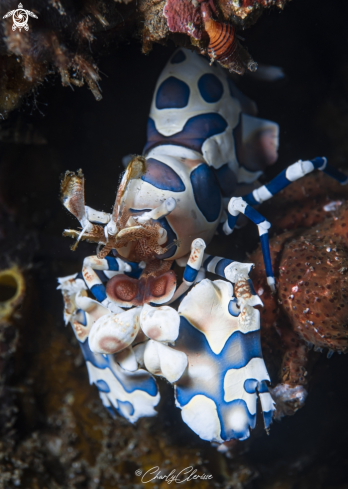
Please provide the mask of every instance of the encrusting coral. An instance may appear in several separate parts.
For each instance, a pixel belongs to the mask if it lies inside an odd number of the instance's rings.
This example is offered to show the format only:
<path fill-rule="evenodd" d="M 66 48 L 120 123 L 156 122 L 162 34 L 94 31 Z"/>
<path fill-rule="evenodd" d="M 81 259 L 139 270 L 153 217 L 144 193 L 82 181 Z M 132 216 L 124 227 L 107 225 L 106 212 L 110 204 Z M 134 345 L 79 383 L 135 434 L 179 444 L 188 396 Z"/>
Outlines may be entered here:
<path fill-rule="evenodd" d="M 234 24 L 243 29 L 256 22 L 263 9 L 274 5 L 283 9 L 286 0 L 241 0 L 241 2 L 226 2 L 226 0 L 211 0 L 207 2 L 183 0 L 142 0 L 138 2 L 127 0 L 116 2 L 112 0 L 89 0 L 80 4 L 70 1 L 51 1 L 44 5 L 37 0 L 33 0 L 30 5 L 31 11 L 39 18 L 30 20 L 29 31 L 12 30 L 12 16 L 3 19 L 0 25 L 0 64 L 3 68 L 0 77 L 0 113 L 3 119 L 12 110 L 18 107 L 26 94 L 35 93 L 40 85 L 44 83 L 49 75 L 58 74 L 63 86 L 78 87 L 86 84 L 92 92 L 96 100 L 102 100 L 102 91 L 100 84 L 100 76 L 96 54 L 108 54 L 110 44 L 123 42 L 130 38 L 142 39 L 143 52 L 150 52 L 153 42 L 164 43 L 170 38 L 178 45 L 184 46 L 192 45 L 201 52 L 207 54 L 210 33 L 201 13 L 209 7 L 218 27 L 226 25 L 234 33 Z M 254 69 L 255 65 L 246 51 L 235 38 L 236 52 L 231 62 L 227 63 L 218 53 L 212 57 L 231 70 L 243 74 L 245 67 Z M 2 19 L 14 6 L 7 1 L 0 4 L 0 15 Z M 178 37 L 176 33 L 183 33 L 188 37 Z M 234 62 L 234 57 L 241 57 L 242 61 Z"/>
<path fill-rule="evenodd" d="M 309 382 L 312 359 L 310 350 L 321 351 L 325 348 L 328 358 L 335 352 L 344 353 L 348 352 L 348 241 L 347 234 L 348 204 L 343 197 L 345 190 L 338 183 L 328 182 L 324 174 L 308 176 L 286 189 L 276 197 L 272 207 L 268 203 L 262 207 L 262 211 L 273 224 L 277 233 L 270 241 L 272 263 L 277 281 L 277 295 L 272 295 L 268 289 L 262 267 L 262 254 L 259 248 L 247 259 L 257 265 L 251 275 L 256 291 L 260 294 L 265 307 L 262 311 L 262 344 L 266 362 L 275 368 L 274 374 L 280 383 L 273 392 L 275 398 L 282 390 L 280 402 L 284 395 L 284 389 L 294 394 L 287 406 L 278 401 L 278 417 L 282 414 L 290 414 L 302 406 L 306 396 L 304 388 Z M 279 230 L 291 229 L 282 233 L 278 234 Z M 300 391 L 302 399 L 297 399 Z M 285 207 L 291 211 L 284 212 Z M 294 206 L 292 200 L 297 201 Z"/>

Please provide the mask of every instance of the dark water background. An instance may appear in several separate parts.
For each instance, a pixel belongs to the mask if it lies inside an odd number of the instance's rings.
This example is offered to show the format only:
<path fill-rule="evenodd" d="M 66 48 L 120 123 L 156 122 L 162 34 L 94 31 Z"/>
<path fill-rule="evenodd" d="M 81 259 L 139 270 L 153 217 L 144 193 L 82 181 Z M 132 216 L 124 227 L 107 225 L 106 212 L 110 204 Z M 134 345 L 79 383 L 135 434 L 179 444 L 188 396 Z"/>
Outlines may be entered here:
<path fill-rule="evenodd" d="M 83 257 L 94 253 L 93 245 L 82 243 L 74 254 L 69 250 L 70 240 L 60 237 L 63 228 L 76 227 L 76 222 L 62 207 L 58 199 L 60 175 L 67 170 L 83 169 L 86 179 L 86 203 L 94 208 L 109 212 L 113 204 L 122 166 L 121 158 L 128 153 L 140 154 L 145 143 L 147 118 L 153 91 L 158 75 L 175 47 L 169 43 L 167 47 L 156 45 L 148 56 L 142 55 L 139 42 L 105 47 L 105 54 L 100 51 L 98 64 L 102 74 L 101 84 L 103 100 L 97 103 L 88 88 L 63 88 L 58 78 L 51 78 L 18 110 L 13 112 L 4 124 L 6 128 L 30 124 L 48 143 L 43 145 L 1 143 L 1 190 L 13 214 L 13 221 L 22 238 L 28 236 L 28 260 L 32 264 L 31 277 L 39 306 L 51 319 L 50 325 L 70 340 L 72 336 L 70 329 L 63 330 L 60 295 L 54 290 L 56 277 L 76 272 L 81 268 Z M 238 79 L 239 87 L 258 104 L 260 116 L 280 123 L 280 146 L 278 163 L 270 169 L 266 179 L 298 159 L 326 155 L 334 166 L 348 168 L 348 59 L 347 24 L 348 4 L 343 0 L 292 0 L 283 11 L 266 11 L 255 26 L 241 33 L 250 52 L 257 62 L 284 67 L 286 78 L 272 84 L 254 80 L 250 76 Z M 294 416 L 273 424 L 270 435 L 256 436 L 249 445 L 246 460 L 257 467 L 262 476 L 253 487 L 296 488 L 348 488 L 348 408 L 347 357 L 335 355 L 328 361 L 323 353 L 317 364 L 305 406 Z M 210 461 L 208 465 L 218 481 L 219 476 L 213 451 L 182 425 L 179 412 L 168 399 L 160 416 L 160 423 L 167 423 L 167 434 L 179 451 L 181 445 L 188 445 L 204 452 Z M 46 425 L 38 400 L 37 414 L 29 424 L 26 417 L 20 413 L 17 425 L 19 437 Z M 20 345 L 23 357 L 29 362 L 35 362 L 36 354 L 45 346 L 34 341 L 36 333 L 32 325 L 30 341 Z M 242 258 L 243 250 L 255 247 L 254 236 L 248 244 L 237 236 L 234 242 L 225 242 L 230 257 Z M 90 388 L 84 371 L 79 373 L 86 389 Z M 24 263 L 26 251 L 22 249 L 20 261 Z M 15 379 L 18 385 L 21 381 L 18 369 Z"/>

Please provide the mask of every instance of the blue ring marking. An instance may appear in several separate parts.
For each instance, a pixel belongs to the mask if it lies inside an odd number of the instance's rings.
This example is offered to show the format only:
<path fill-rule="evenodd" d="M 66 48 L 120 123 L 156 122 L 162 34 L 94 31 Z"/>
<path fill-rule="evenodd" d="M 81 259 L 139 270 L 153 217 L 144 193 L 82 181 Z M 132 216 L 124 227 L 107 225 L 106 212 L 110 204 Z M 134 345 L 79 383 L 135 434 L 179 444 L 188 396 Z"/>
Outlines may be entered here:
<path fill-rule="evenodd" d="M 251 416 L 246 404 L 241 398 L 230 402 L 224 401 L 224 379 L 227 371 L 233 368 L 242 368 L 253 358 L 262 356 L 259 331 L 247 333 L 235 332 L 229 337 L 220 353 L 216 354 L 212 351 L 204 334 L 189 323 L 185 317 L 181 316 L 179 337 L 175 343 L 175 349 L 185 352 L 189 357 L 189 369 L 192 362 L 193 367 L 197 358 L 201 362 L 205 355 L 208 360 L 219 366 L 216 377 L 201 380 L 196 389 L 185 373 L 176 383 L 177 400 L 181 407 L 187 405 L 191 399 L 197 395 L 202 395 L 214 401 L 216 406 L 221 426 L 221 436 L 224 440 L 232 438 L 245 438 L 249 436 L 249 427 L 254 428 L 256 421 L 256 415 Z M 240 432 L 234 432 L 229 426 L 229 418 L 235 408 L 244 409 L 247 420 L 245 428 Z"/>
<path fill-rule="evenodd" d="M 272 268 L 270 252 L 269 243 L 268 233 L 266 233 L 261 236 L 260 237 L 262 251 L 265 265 L 266 273 L 267 277 L 273 277 L 273 272 Z"/>
<path fill-rule="evenodd" d="M 204 163 L 198 166 L 191 172 L 190 177 L 193 192 L 196 204 L 199 209 L 208 222 L 214 222 L 219 218 L 222 204 L 222 200 L 220 190 L 214 173 L 211 167 Z"/>
<path fill-rule="evenodd" d="M 178 145 L 190 148 L 201 153 L 201 147 L 206 140 L 215 135 L 223 133 L 226 129 L 228 125 L 227 121 L 219 114 L 215 113 L 207 113 L 205 114 L 201 114 L 188 119 L 182 131 L 168 137 L 161 134 L 156 128 L 154 121 L 150 117 L 148 121 L 147 132 L 147 142 L 144 149 L 144 155 L 151 149 L 159 145 L 168 144 Z"/>
<path fill-rule="evenodd" d="M 325 162 L 324 158 L 320 157 L 313 158 L 315 159 L 310 160 L 315 168 L 317 169 L 323 166 Z M 327 166 L 326 167 L 327 169 Z"/>
<path fill-rule="evenodd" d="M 186 60 L 186 56 L 182 50 L 178 50 L 173 56 L 170 62 L 172 64 L 177 64 L 181 63 Z"/>
<path fill-rule="evenodd" d="M 95 383 L 96 386 L 98 387 L 99 391 L 107 393 L 110 392 L 110 389 L 107 383 L 103 380 L 97 380 Z"/>
<path fill-rule="evenodd" d="M 127 260 L 127 264 L 131 266 L 131 271 L 129 272 L 123 272 L 128 276 L 134 278 L 139 278 L 143 270 L 143 269 L 139 267 L 139 263 L 133 262 L 128 262 Z"/>
<path fill-rule="evenodd" d="M 265 412 L 263 412 L 264 423 L 266 430 L 269 427 L 272 422 L 273 416 L 274 411 L 272 409 L 271 411 Z"/>
<path fill-rule="evenodd" d="M 139 266 L 139 263 L 135 262 L 134 262 L 127 261 L 126 263 L 131 266 L 132 272 L 128 272 L 128 273 L 137 272 L 139 269 L 142 270 Z"/>
<path fill-rule="evenodd" d="M 134 407 L 129 401 L 125 401 L 117 400 L 119 407 L 117 410 L 118 410 L 121 415 L 127 418 L 128 416 L 132 416 L 134 413 Z"/>
<path fill-rule="evenodd" d="M 173 76 L 171 76 L 162 82 L 157 91 L 156 98 L 156 108 L 160 110 L 163 109 L 170 109 L 174 108 L 178 109 L 186 107 L 188 104 L 190 93 L 190 89 L 188 85 L 184 82 Z"/>
<path fill-rule="evenodd" d="M 250 220 L 256 224 L 259 224 L 265 221 L 266 219 L 258 212 L 250 206 L 248 204 L 245 209 L 245 216 L 249 218 Z"/>
<path fill-rule="evenodd" d="M 244 196 L 243 195 L 243 200 L 245 200 L 248 204 L 252 206 L 258 205 L 261 203 L 254 198 L 253 193 L 254 192 L 250 192 L 250 193 Z"/>
<path fill-rule="evenodd" d="M 228 224 L 231 230 L 233 230 L 235 226 L 239 216 L 239 214 L 236 216 L 232 216 L 229 212 L 228 215 L 228 220 L 227 218 Z"/>
<path fill-rule="evenodd" d="M 130 272 L 124 272 L 125 274 L 126 275 L 132 278 L 134 278 L 139 279 L 141 274 L 143 270 L 139 266 L 139 268 Z"/>
<path fill-rule="evenodd" d="M 187 264 L 184 271 L 183 278 L 188 282 L 193 283 L 196 278 L 199 270 L 197 270 L 193 268 L 188 264 Z"/>
<path fill-rule="evenodd" d="M 215 170 L 216 175 L 221 189 L 226 196 L 232 196 L 232 195 L 238 184 L 238 180 L 236 175 L 228 165 L 228 163 L 223 164 L 218 170 Z"/>
<path fill-rule="evenodd" d="M 114 271 L 119 271 L 119 266 L 117 261 L 116 258 L 110 256 L 106 256 L 105 259 L 107 260 L 108 264 L 109 270 Z"/>
<path fill-rule="evenodd" d="M 151 396 L 155 397 L 158 391 L 156 382 L 150 374 L 144 370 L 140 369 L 138 371 L 130 373 L 124 370 L 120 367 L 116 370 L 111 362 L 112 355 L 103 355 L 98 353 L 96 354 L 91 351 L 89 346 L 87 338 L 83 343 L 79 342 L 82 352 L 86 362 L 88 361 L 96 367 L 102 370 L 109 368 L 114 376 L 121 384 L 126 392 L 129 393 L 139 390 L 146 392 Z"/>
<path fill-rule="evenodd" d="M 244 388 L 247 393 L 251 394 L 256 393 L 256 389 L 258 385 L 258 381 L 255 379 L 246 379 L 244 383 Z"/>
<path fill-rule="evenodd" d="M 217 264 L 215 268 L 215 273 L 220 276 L 226 278 L 224 272 L 225 268 L 233 262 L 233 260 L 222 258 Z"/>
<path fill-rule="evenodd" d="M 101 302 L 107 298 L 105 290 L 105 286 L 101 284 L 95 284 L 97 285 L 93 285 L 90 290 L 96 299 L 97 301 Z"/>
<path fill-rule="evenodd" d="M 231 315 L 235 317 L 237 317 L 239 316 L 241 312 L 240 308 L 237 307 L 237 299 L 235 298 L 231 299 L 228 306 L 228 310 Z"/>
<path fill-rule="evenodd" d="M 272 195 L 274 195 L 281 190 L 287 187 L 291 182 L 291 181 L 286 178 L 286 170 L 284 170 L 278 175 L 274 178 L 268 183 L 265 186 L 269 191 Z"/>
<path fill-rule="evenodd" d="M 104 271 L 100 270 L 93 270 L 94 272 L 98 277 L 102 283 L 104 283 L 108 281 L 110 279 L 105 275 Z"/>
<path fill-rule="evenodd" d="M 183 182 L 176 172 L 169 166 L 153 158 L 149 158 L 146 162 L 146 170 L 145 174 L 139 177 L 144 181 L 162 190 L 166 190 L 174 192 L 181 192 L 185 191 L 185 186 Z"/>
<path fill-rule="evenodd" d="M 348 182 L 348 178 L 347 175 L 344 174 L 335 168 L 328 165 L 327 165 L 323 172 L 324 173 L 336 180 L 342 184 L 346 184 Z"/>
<path fill-rule="evenodd" d="M 139 267 L 139 263 L 133 262 L 131 262 L 122 258 L 122 260 L 126 262 L 131 267 L 131 271 L 129 272 L 122 272 L 125 274 L 130 277 L 137 278 L 140 276 L 143 270 L 143 269 Z M 131 209 L 129 209 L 130 212 L 137 213 L 138 211 Z M 144 211 L 150 211 L 153 209 L 147 209 Z M 116 260 L 117 265 L 118 267 L 118 264 Z M 119 256 L 118 253 L 117 256 Z"/>
<path fill-rule="evenodd" d="M 265 381 L 261 381 L 259 384 L 258 391 L 260 393 L 265 393 L 269 392 L 268 387 Z"/>
<path fill-rule="evenodd" d="M 214 103 L 218 102 L 221 98 L 224 91 L 223 86 L 221 82 L 217 76 L 213 74 L 208 73 L 203 75 L 202 75 L 198 81 L 198 86 L 200 94 L 204 101 L 208 103 Z"/>
<path fill-rule="evenodd" d="M 207 270 L 209 263 L 213 260 L 214 256 L 212 255 L 210 256 L 208 256 L 203 263 L 203 268 Z"/>

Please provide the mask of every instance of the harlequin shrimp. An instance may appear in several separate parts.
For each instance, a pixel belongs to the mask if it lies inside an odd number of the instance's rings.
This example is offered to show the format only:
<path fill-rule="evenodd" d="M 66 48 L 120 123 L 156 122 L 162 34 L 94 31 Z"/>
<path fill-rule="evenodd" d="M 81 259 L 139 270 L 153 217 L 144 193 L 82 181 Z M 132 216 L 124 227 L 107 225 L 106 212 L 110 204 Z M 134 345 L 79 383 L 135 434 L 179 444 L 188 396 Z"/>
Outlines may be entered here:
<path fill-rule="evenodd" d="M 269 287 L 275 288 L 268 243 L 269 224 L 254 207 L 310 171 L 318 169 L 346 184 L 346 177 L 328 166 L 325 158 L 296 162 L 267 184 L 257 188 L 257 180 L 267 165 L 276 162 L 279 130 L 277 124 L 256 117 L 256 105 L 241 93 L 221 68 L 210 64 L 205 58 L 180 48 L 171 58 L 158 79 L 151 107 L 144 155 L 131 158 L 121 180 L 112 213 L 99 212 L 84 204 L 84 174 L 67 172 L 61 186 L 63 204 L 80 222 L 82 231 L 66 230 L 64 234 L 82 240 L 98 243 L 98 255 L 84 258 L 82 272 L 58 280 L 65 300 L 65 323 L 70 322 L 86 360 L 90 381 L 97 386 L 103 403 L 112 414 L 114 410 L 133 423 L 142 416 L 153 416 L 160 397 L 155 377 L 161 376 L 174 385 L 176 405 L 180 408 L 184 422 L 203 439 L 220 443 L 232 439 L 244 440 L 256 423 L 257 400 L 259 396 L 266 430 L 270 425 L 275 406 L 267 386 L 270 380 L 262 355 L 260 343 L 260 312 L 254 307 L 262 304 L 249 279 L 249 272 L 253 265 L 207 254 L 204 249 L 218 231 L 231 234 L 241 213 L 258 226 Z M 183 278 L 179 286 L 174 266 L 183 267 Z M 221 277 L 215 280 L 205 278 L 206 271 Z"/>

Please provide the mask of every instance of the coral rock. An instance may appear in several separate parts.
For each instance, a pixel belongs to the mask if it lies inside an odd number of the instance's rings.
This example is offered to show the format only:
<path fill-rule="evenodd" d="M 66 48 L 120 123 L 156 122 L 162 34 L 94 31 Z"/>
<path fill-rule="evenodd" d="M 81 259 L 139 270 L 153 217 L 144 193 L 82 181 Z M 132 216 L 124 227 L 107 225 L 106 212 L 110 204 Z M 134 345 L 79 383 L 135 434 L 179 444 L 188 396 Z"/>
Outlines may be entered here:
<path fill-rule="evenodd" d="M 287 0 L 240 0 L 236 2 L 229 0 L 219 0 L 219 5 L 226 19 L 234 17 L 241 25 L 245 26 L 245 24 L 249 25 L 255 22 L 262 13 L 263 8 L 268 8 L 274 6 L 283 9 L 285 5 Z"/>
<path fill-rule="evenodd" d="M 308 175 L 296 183 L 288 186 L 268 202 L 262 205 L 262 213 L 272 223 L 271 232 L 277 231 L 278 233 L 287 230 L 303 227 L 309 228 L 323 221 L 332 212 L 338 209 L 347 195 L 347 188 L 319 171 Z"/>
<path fill-rule="evenodd" d="M 167 19 L 169 30 L 172 32 L 178 32 L 187 34 L 197 39 L 201 39 L 201 33 L 200 26 L 202 22 L 200 7 L 196 1 L 196 5 L 190 0 L 182 0 L 178 2 L 177 0 L 167 0 L 164 9 L 164 15 Z"/>
<path fill-rule="evenodd" d="M 295 329 L 303 339 L 313 344 L 318 348 L 327 348 L 334 351 L 348 352 L 348 251 L 345 242 L 346 236 L 345 227 L 348 211 L 348 207 L 346 203 L 332 223 L 329 218 L 314 229 L 291 241 L 285 245 L 279 268 L 279 291 L 283 306 Z M 337 234 L 343 230 L 343 235 Z M 332 232 L 334 228 L 337 232 Z"/>
<path fill-rule="evenodd" d="M 163 13 L 164 11 L 165 1 L 142 0 L 139 5 L 139 9 L 144 17 L 144 21 L 142 33 L 143 51 L 144 53 L 148 53 L 152 48 L 152 44 L 155 42 L 163 42 L 170 32 L 167 24 L 167 20 Z"/>
<path fill-rule="evenodd" d="M 256 291 L 260 294 L 265 307 L 261 314 L 262 345 L 267 365 L 274 378 L 278 375 L 279 384 L 273 389 L 277 396 L 277 416 L 293 413 L 303 405 L 305 398 L 303 389 L 299 400 L 296 392 L 288 390 L 308 384 L 308 377 L 310 350 L 313 345 L 316 352 L 327 348 L 329 357 L 333 352 L 346 353 L 348 348 L 348 237 L 346 226 L 348 215 L 348 203 L 344 203 L 335 214 L 331 213 L 319 224 L 306 230 L 296 229 L 274 237 L 270 241 L 272 263 L 278 285 L 278 296 L 272 295 L 267 285 L 263 267 L 262 251 L 259 247 L 249 258 L 256 266 L 251 275 Z M 331 198 L 338 200 L 330 181 L 324 186 L 312 186 L 308 194 L 304 191 L 305 199 L 313 197 L 314 192 L 321 207 L 326 202 L 331 191 Z M 288 195 L 297 197 L 310 182 L 321 181 L 322 177 L 314 176 L 306 179 L 292 186 Z M 315 220 L 322 218 L 329 212 L 322 211 L 311 219 Z M 301 224 L 300 215 L 295 216 L 294 227 Z M 283 206 L 289 206 L 289 202 L 283 196 Z M 307 223 L 307 216 L 303 216 L 302 222 Z M 341 188 L 335 190 L 342 192 Z"/>

